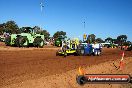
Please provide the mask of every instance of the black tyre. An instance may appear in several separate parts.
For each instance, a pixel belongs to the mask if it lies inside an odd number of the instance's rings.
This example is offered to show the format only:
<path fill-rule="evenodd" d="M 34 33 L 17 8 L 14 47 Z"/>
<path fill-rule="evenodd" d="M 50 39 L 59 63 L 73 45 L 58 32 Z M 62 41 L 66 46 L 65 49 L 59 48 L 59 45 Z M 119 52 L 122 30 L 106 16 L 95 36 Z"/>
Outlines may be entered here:
<path fill-rule="evenodd" d="M 94 56 L 97 56 L 98 55 L 98 51 L 95 51 L 94 54 Z"/>
<path fill-rule="evenodd" d="M 65 53 L 64 51 L 64 57 L 68 56 L 67 55 L 66 51 Z"/>
<path fill-rule="evenodd" d="M 17 37 L 15 40 L 15 46 L 20 47 L 19 42 L 20 37 Z"/>
<path fill-rule="evenodd" d="M 78 48 L 76 52 L 78 56 L 83 56 L 84 54 L 84 50 L 80 50 Z"/>
<path fill-rule="evenodd" d="M 40 48 L 43 48 L 44 44 L 44 40 L 41 38 L 35 38 L 34 41 L 33 45 Z"/>
<path fill-rule="evenodd" d="M 78 56 L 77 51 L 76 53 L 75 51 L 74 56 Z"/>
<path fill-rule="evenodd" d="M 22 47 L 27 47 L 29 44 L 29 42 L 27 38 L 25 37 L 20 37 L 19 40 L 19 46 Z"/>
<path fill-rule="evenodd" d="M 102 55 L 101 54 L 101 50 L 98 50 L 98 56 Z"/>
<path fill-rule="evenodd" d="M 77 76 L 76 80 L 79 85 L 82 85 L 86 83 L 86 78 L 82 75 L 78 76 Z"/>
<path fill-rule="evenodd" d="M 132 83 L 132 77 L 130 77 L 131 79 L 130 80 L 131 85 Z"/>
<path fill-rule="evenodd" d="M 58 51 L 56 52 L 56 56 L 59 56 Z"/>
<path fill-rule="evenodd" d="M 5 42 L 6 46 L 9 46 L 11 41 L 11 36 L 9 36 L 5 38 Z"/>

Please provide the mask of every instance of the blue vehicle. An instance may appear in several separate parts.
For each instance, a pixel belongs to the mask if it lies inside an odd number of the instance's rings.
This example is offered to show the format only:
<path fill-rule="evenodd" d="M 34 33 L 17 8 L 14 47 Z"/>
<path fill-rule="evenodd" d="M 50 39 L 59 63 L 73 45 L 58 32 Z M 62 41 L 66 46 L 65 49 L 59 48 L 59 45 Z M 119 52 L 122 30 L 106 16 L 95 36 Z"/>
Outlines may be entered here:
<path fill-rule="evenodd" d="M 92 55 L 97 56 L 101 55 L 101 48 L 100 47 L 98 48 L 92 46 L 95 46 L 90 44 L 84 43 L 86 44 L 79 44 L 77 50 L 76 51 L 77 55 L 81 56 L 80 55 L 86 56 L 84 55 Z M 97 45 L 96 44 L 96 46 L 97 46 Z"/>

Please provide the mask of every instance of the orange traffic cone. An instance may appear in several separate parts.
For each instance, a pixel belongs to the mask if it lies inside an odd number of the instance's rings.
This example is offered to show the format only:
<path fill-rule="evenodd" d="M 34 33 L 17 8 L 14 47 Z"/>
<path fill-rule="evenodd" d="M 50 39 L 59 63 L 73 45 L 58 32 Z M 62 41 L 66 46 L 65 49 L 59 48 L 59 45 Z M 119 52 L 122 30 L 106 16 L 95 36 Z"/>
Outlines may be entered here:
<path fill-rule="evenodd" d="M 84 72 L 80 66 L 79 69 L 79 75 L 84 75 Z"/>
<path fill-rule="evenodd" d="M 123 51 L 122 56 L 120 63 L 120 67 L 119 65 L 120 70 L 123 70 L 124 68 L 124 61 L 123 63 L 124 57 L 124 53 Z"/>

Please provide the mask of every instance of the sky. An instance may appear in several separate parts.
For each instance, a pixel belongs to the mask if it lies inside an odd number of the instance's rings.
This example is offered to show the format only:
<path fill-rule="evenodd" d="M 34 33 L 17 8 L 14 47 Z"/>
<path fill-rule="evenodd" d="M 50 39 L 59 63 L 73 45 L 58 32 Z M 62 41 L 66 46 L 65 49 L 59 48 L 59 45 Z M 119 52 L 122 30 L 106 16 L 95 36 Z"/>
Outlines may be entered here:
<path fill-rule="evenodd" d="M 117 38 L 117 36 L 121 35 L 123 34 L 128 36 L 128 40 L 132 42 L 132 0 L 0 0 L 0 23 L 3 23 L 10 20 L 14 20 L 20 27 L 25 26 L 31 26 L 31 27 L 35 26 L 39 26 L 48 31 L 51 35 L 51 36 L 57 31 L 65 31 L 67 34 L 67 36 L 72 38 L 74 37 L 78 37 L 81 39 L 83 38 L 83 34 L 86 33 L 87 35 L 91 34 L 95 34 L 96 38 L 100 38 L 104 39 L 108 37 Z M 42 11 L 41 12 L 40 5 L 41 2 L 43 2 L 44 6 Z M 84 20 L 85 22 L 85 27 L 84 24 Z"/>

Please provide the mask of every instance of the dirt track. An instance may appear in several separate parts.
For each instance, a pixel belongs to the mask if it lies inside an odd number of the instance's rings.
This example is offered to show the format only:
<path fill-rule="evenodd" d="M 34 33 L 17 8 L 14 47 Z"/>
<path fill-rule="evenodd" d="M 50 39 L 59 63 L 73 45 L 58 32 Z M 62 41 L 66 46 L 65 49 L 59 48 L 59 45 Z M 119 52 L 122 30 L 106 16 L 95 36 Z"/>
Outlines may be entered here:
<path fill-rule="evenodd" d="M 12 84 L 19 83 L 28 80 L 34 79 L 38 79 L 42 77 L 58 74 L 67 72 L 68 71 L 78 68 L 80 66 L 87 66 L 95 64 L 97 64 L 111 60 L 113 60 L 120 59 L 122 51 L 118 49 L 103 49 L 102 56 L 69 56 L 65 58 L 60 56 L 55 56 L 56 48 L 42 48 L 44 49 L 30 48 L 27 49 L 23 48 L 21 49 L 9 47 L 7 48 L 4 46 L 0 47 L 0 79 L 3 79 L 1 80 L 0 81 L 0 87 L 2 86 L 6 86 Z M 132 52 L 125 51 L 125 57 L 132 57 Z"/>

